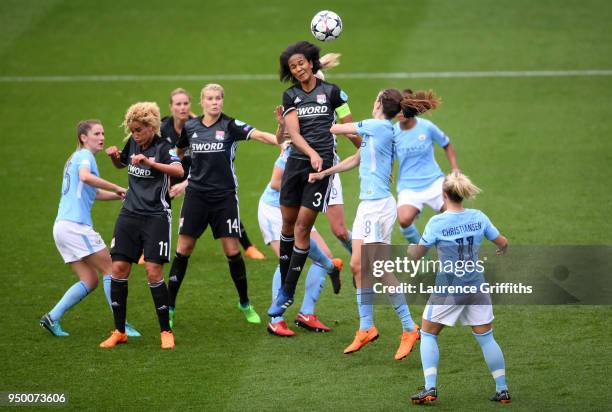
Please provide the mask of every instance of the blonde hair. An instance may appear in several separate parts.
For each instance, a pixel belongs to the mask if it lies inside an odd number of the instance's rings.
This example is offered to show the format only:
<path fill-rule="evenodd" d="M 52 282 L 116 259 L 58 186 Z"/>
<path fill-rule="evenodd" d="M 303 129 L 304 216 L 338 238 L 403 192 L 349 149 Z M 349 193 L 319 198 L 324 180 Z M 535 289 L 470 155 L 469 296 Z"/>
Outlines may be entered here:
<path fill-rule="evenodd" d="M 457 202 L 461 202 L 465 199 L 473 198 L 478 194 L 482 192 L 480 188 L 473 184 L 469 177 L 457 171 L 453 171 L 445 177 L 443 184 L 443 190 L 447 195 L 451 201 Z"/>
<path fill-rule="evenodd" d="M 161 122 L 160 117 L 160 109 L 156 102 L 138 102 L 129 107 L 126 113 L 122 124 L 126 133 L 130 134 L 129 124 L 135 121 L 154 128 L 156 134 L 160 134 L 160 126 Z"/>
<path fill-rule="evenodd" d="M 316 72 L 315 76 L 322 80 L 325 80 L 325 76 L 323 70 L 331 69 L 339 66 L 341 54 L 337 53 L 328 53 L 320 57 L 319 61 L 321 65 L 321 69 Z"/>
<path fill-rule="evenodd" d="M 87 135 L 94 125 L 102 125 L 101 121 L 96 119 L 91 119 L 85 120 L 79 122 L 77 126 L 77 150 L 83 149 L 84 145 L 80 138 L 81 135 Z"/>
<path fill-rule="evenodd" d="M 190 95 L 185 89 L 181 88 L 176 88 L 170 93 L 169 102 L 171 105 L 173 102 L 173 97 L 176 95 L 183 94 L 187 96 L 189 102 L 191 102 L 191 97 Z"/>
<path fill-rule="evenodd" d="M 204 86 L 201 91 L 200 96 L 200 101 L 202 101 L 204 97 L 205 92 L 211 90 L 218 91 L 220 92 L 222 97 L 224 97 L 224 89 L 221 85 L 213 83 L 209 83 Z"/>

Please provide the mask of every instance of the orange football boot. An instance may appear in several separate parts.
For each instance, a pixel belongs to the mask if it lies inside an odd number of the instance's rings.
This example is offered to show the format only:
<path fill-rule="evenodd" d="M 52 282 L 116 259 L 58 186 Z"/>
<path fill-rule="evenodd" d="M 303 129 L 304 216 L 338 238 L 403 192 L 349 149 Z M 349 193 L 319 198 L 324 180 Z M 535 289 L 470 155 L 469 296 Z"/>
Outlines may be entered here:
<path fill-rule="evenodd" d="M 126 343 L 128 339 L 128 335 L 117 330 L 114 330 L 109 338 L 102 342 L 99 346 L 102 348 L 111 348 L 119 344 Z"/>
<path fill-rule="evenodd" d="M 400 337 L 400 345 L 395 355 L 395 360 L 401 360 L 405 358 L 412 350 L 415 344 L 420 338 L 419 327 L 415 324 L 414 329 L 410 332 L 403 331 L 402 335 Z"/>
<path fill-rule="evenodd" d="M 352 343 L 344 350 L 344 354 L 349 354 L 357 351 L 367 344 L 376 340 L 379 336 L 377 329 L 374 325 L 366 331 L 358 330 Z"/>
<path fill-rule="evenodd" d="M 161 348 L 164 349 L 174 349 L 175 345 L 173 333 L 170 331 L 162 331 L 161 334 Z"/>

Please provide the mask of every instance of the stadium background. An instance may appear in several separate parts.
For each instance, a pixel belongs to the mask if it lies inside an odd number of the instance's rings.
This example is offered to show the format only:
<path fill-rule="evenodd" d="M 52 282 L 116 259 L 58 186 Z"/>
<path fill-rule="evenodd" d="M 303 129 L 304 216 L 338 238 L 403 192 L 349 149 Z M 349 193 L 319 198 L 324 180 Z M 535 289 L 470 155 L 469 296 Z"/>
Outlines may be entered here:
<path fill-rule="evenodd" d="M 214 75 L 277 74 L 278 55 L 292 41 L 309 39 L 309 21 L 318 9 L 334 9 L 343 19 L 344 31 L 339 41 L 321 45 L 323 52 L 342 52 L 342 64 L 328 75 L 348 93 L 355 120 L 369 117 L 372 99 L 381 87 L 433 88 L 445 101 L 432 118 L 453 139 L 461 168 L 485 190 L 473 205 L 484 210 L 513 244 L 609 244 L 612 165 L 612 75 L 445 78 L 341 78 L 352 73 L 514 71 L 612 69 L 612 4 L 606 1 L 384 1 L 301 2 L 149 1 L 114 2 L 39 0 L 0 2 L 0 108 L 2 115 L 2 193 L 1 212 L 2 288 L 1 391 L 66 391 L 73 409 L 129 409 L 292 410 L 398 410 L 407 408 L 409 395 L 423 382 L 418 351 L 400 363 L 392 359 L 401 329 L 391 308 L 378 306 L 375 319 L 382 338 L 355 355 L 342 356 L 358 324 L 348 269 L 343 272 L 345 287 L 339 297 L 324 289 L 318 310 L 321 318 L 335 329 L 325 336 L 301 331 L 294 340 L 270 337 L 263 326 L 249 326 L 235 306 L 235 294 L 220 247 L 207 232 L 195 251 L 178 303 L 175 351 L 161 352 L 155 316 L 141 267 L 131 275 L 128 318 L 145 336 L 108 352 L 97 347 L 113 325 L 101 288 L 65 316 L 61 323 L 72 336 L 55 340 L 36 324 L 74 279 L 56 251 L 50 234 L 58 203 L 63 164 L 75 146 L 74 128 L 77 120 L 94 117 L 104 121 L 107 145 L 120 144 L 124 134 L 118 126 L 127 107 L 138 100 L 156 100 L 166 112 L 168 94 L 174 87 L 186 87 L 195 99 L 192 110 L 198 112 L 197 96 L 204 83 L 216 80 L 226 88 L 225 112 L 264 130 L 274 131 L 273 110 L 286 86 L 275 80 L 227 80 Z M 496 336 L 506 356 L 509 385 L 518 409 L 608 409 L 610 393 L 604 385 L 610 376 L 611 307 L 497 307 Z M 439 410 L 496 408 L 487 399 L 495 389 L 478 347 L 466 328 L 446 329 L 440 340 Z M 254 142 L 240 144 L 236 162 L 242 218 L 253 241 L 270 257 L 264 262 L 247 261 L 252 301 L 262 316 L 268 305 L 274 260 L 261 241 L 256 216 L 258 199 L 268 180 L 277 149 Z M 98 202 L 92 211 L 96 228 L 109 243 L 120 204 Z M 343 176 L 347 222 L 350 226 L 357 205 L 358 179 L 354 171 Z M 97 159 L 103 178 L 126 184 L 125 171 L 115 171 L 102 152 Z M 348 263 L 348 255 L 332 237 L 323 217 L 316 224 L 336 254 Z M 132 79 L 78 79 L 70 76 L 115 76 L 134 75 Z M 341 140 L 339 151 L 344 157 L 353 152 L 350 145 Z M 423 307 L 411 307 L 414 318 L 419 320 Z M 175 80 L 145 77 L 159 75 L 179 76 Z M 421 231 L 430 213 L 416 222 Z M 175 224 L 181 201 L 174 202 Z M 287 314 L 292 320 L 298 305 Z M 393 240 L 402 242 L 397 229 Z"/>

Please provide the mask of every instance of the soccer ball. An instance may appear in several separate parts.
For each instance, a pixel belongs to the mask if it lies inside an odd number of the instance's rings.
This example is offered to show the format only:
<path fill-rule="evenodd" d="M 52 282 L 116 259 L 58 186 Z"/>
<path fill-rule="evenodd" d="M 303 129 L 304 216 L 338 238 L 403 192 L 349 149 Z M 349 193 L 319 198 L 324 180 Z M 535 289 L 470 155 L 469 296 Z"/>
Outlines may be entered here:
<path fill-rule="evenodd" d="M 332 41 L 338 38 L 342 31 L 342 22 L 340 17 L 335 12 L 324 10 L 317 13 L 313 18 L 311 22 L 311 32 L 317 40 L 324 41 Z"/>

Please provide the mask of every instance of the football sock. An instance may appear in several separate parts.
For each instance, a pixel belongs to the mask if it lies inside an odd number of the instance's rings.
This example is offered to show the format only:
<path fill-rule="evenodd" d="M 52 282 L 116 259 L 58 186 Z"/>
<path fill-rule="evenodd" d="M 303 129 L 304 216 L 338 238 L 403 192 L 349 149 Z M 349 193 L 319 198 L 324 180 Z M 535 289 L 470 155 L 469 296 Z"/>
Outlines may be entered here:
<path fill-rule="evenodd" d="M 347 240 L 339 239 L 342 245 L 349 253 L 350 254 L 352 254 L 352 232 L 350 231 L 348 231 L 348 236 Z"/>
<path fill-rule="evenodd" d="M 159 322 L 160 327 L 160 331 L 171 331 L 170 325 L 169 325 L 168 290 L 163 280 L 156 283 L 149 283 L 151 293 L 156 310 Z"/>
<path fill-rule="evenodd" d="M 244 250 L 245 250 L 249 247 L 253 245 L 252 244 L 242 223 L 242 221 L 240 221 L 240 234 L 239 241 Z"/>
<path fill-rule="evenodd" d="M 103 277 L 103 285 L 105 297 L 109 306 L 112 311 L 111 290 L 111 275 L 106 273 Z"/>
<path fill-rule="evenodd" d="M 508 389 L 506 384 L 505 371 L 505 360 L 501 349 L 493 337 L 493 331 L 492 329 L 485 333 L 481 334 L 472 333 L 473 334 L 481 347 L 486 363 L 495 381 L 497 392 Z"/>
<path fill-rule="evenodd" d="M 292 297 L 294 296 L 297 284 L 303 268 L 306 262 L 307 256 L 308 258 L 309 249 L 301 249 L 294 245 L 293 252 L 291 258 L 288 272 L 284 284 L 284 290 L 286 294 Z"/>
<path fill-rule="evenodd" d="M 281 287 L 281 280 L 280 269 L 278 265 L 277 267 L 274 274 L 272 284 L 272 301 L 274 302 Z M 283 320 L 284 320 L 283 316 L 280 316 L 276 317 L 272 317 L 271 320 L 271 324 L 275 324 Z"/>
<path fill-rule="evenodd" d="M 401 233 L 408 243 L 413 244 L 418 244 L 420 240 L 421 236 L 420 232 L 419 232 L 414 223 L 407 227 L 401 227 L 400 225 L 400 231 Z"/>
<path fill-rule="evenodd" d="M 285 281 L 288 271 L 293 251 L 294 243 L 294 235 L 286 235 L 281 233 L 280 237 L 279 250 L 279 261 L 281 280 L 281 284 L 284 285 Z"/>
<path fill-rule="evenodd" d="M 305 284 L 305 291 L 300 313 L 305 314 L 315 314 L 315 307 L 322 290 L 325 281 L 327 277 L 327 269 L 315 263 L 313 263 L 308 271 Z"/>
<path fill-rule="evenodd" d="M 365 331 L 369 329 L 374 325 L 373 318 L 373 288 L 358 288 L 356 294 L 357 298 L 357 302 L 360 320 L 360 324 L 359 329 Z"/>
<path fill-rule="evenodd" d="M 175 256 L 172 262 L 171 268 L 169 274 L 168 288 L 169 296 L 169 306 L 173 308 L 176 306 L 176 298 L 181 285 L 186 273 L 189 257 L 176 252 Z"/>
<path fill-rule="evenodd" d="M 227 256 L 228 263 L 231 276 L 236 288 L 239 295 L 240 303 L 244 308 L 249 303 L 247 281 L 246 269 L 244 261 L 240 253 L 233 256 Z"/>
<path fill-rule="evenodd" d="M 79 281 L 71 286 L 55 306 L 49 313 L 50 318 L 54 321 L 59 320 L 64 313 L 79 302 L 90 293 L 90 291 L 83 281 Z"/>
<path fill-rule="evenodd" d="M 389 299 L 402 323 L 403 330 L 410 332 L 414 329 L 415 325 L 410 313 L 410 311 L 406 301 L 405 295 L 402 293 L 390 293 L 388 295 Z"/>
<path fill-rule="evenodd" d="M 315 240 L 311 238 L 310 241 L 310 248 L 308 257 L 315 262 L 326 269 L 330 273 L 334 268 L 333 262 L 331 260 L 319 247 Z"/>
<path fill-rule="evenodd" d="M 111 278 L 111 299 L 112 301 L 111 306 L 113 310 L 113 314 L 115 325 L 115 329 L 122 333 L 125 333 L 126 312 L 128 292 L 128 279 L 119 279 Z"/>
<path fill-rule="evenodd" d="M 421 355 L 422 366 L 425 379 L 425 389 L 429 389 L 436 387 L 437 369 L 439 361 L 439 351 L 437 341 L 437 336 L 423 331 L 421 331 L 420 355 Z"/>

